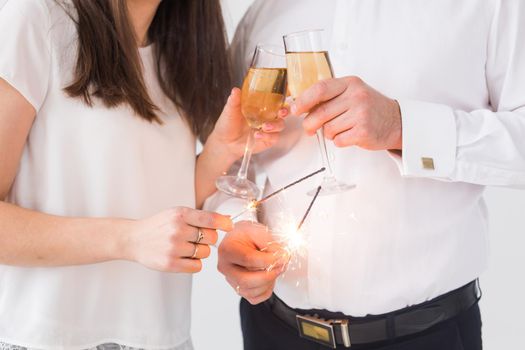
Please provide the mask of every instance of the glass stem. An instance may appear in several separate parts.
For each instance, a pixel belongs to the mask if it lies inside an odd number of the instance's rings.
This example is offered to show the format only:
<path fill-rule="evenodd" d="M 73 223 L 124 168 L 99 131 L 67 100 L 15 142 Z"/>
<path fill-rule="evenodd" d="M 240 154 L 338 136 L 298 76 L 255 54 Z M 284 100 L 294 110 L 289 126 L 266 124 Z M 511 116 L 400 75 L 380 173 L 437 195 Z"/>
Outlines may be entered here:
<path fill-rule="evenodd" d="M 324 136 L 324 127 L 320 127 L 316 132 L 317 139 L 319 147 L 319 149 L 321 153 L 322 163 L 326 170 L 324 177 L 325 180 L 329 179 L 333 179 L 335 178 L 331 164 L 329 159 L 328 154 L 325 137 Z"/>
<path fill-rule="evenodd" d="M 240 169 L 239 170 L 237 175 L 237 179 L 238 181 L 247 179 L 247 175 L 248 169 L 252 154 L 254 145 L 255 143 L 255 135 L 256 129 L 250 129 L 246 145 L 245 146 L 244 154 Z"/>

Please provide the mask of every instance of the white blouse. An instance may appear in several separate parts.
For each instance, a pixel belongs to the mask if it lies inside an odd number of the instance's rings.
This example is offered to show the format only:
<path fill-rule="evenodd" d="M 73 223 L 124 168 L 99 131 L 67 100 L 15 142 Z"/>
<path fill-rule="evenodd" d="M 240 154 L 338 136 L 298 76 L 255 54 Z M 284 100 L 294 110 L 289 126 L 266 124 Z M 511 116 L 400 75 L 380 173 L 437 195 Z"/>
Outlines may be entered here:
<path fill-rule="evenodd" d="M 9 202 L 45 213 L 66 216 L 143 218 L 174 206 L 194 206 L 195 137 L 172 103 L 161 91 L 154 69 L 154 55 L 151 47 L 140 49 L 145 79 L 151 98 L 161 110 L 160 117 L 165 124 L 150 123 L 138 117 L 126 106 L 109 109 L 98 103 L 92 109 L 78 99 L 68 97 L 62 89 L 72 81 L 72 73 L 76 62 L 77 42 L 75 24 L 54 0 L 8 0 L 0 11 L 0 76 L 20 92 L 34 107 L 37 112 L 23 155 L 17 176 L 8 196 Z M 37 349 L 81 349 L 112 342 L 139 348 L 166 348 L 191 349 L 190 330 L 190 309 L 191 275 L 155 272 L 133 262 L 113 261 L 91 265 L 51 268 L 24 268 L 0 265 L 0 341 Z"/>

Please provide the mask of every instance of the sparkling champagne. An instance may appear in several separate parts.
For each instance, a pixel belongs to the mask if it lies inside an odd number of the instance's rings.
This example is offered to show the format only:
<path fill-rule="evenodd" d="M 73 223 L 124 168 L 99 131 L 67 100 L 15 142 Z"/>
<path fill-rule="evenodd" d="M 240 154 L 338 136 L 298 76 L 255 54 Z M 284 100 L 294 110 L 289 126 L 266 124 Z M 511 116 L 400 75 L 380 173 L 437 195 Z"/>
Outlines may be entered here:
<path fill-rule="evenodd" d="M 332 78 L 333 76 L 331 64 L 329 59 L 328 52 L 324 51 L 320 51 L 318 52 L 287 52 L 286 56 L 288 72 L 288 83 L 290 92 L 292 97 L 295 98 L 302 94 L 307 89 L 320 80 Z"/>
<path fill-rule="evenodd" d="M 260 129 L 264 123 L 277 119 L 279 110 L 283 105 L 285 99 L 286 89 L 286 78 L 287 74 L 285 68 L 250 68 L 243 82 L 241 100 L 241 106 L 242 112 L 250 127 L 256 129 Z"/>

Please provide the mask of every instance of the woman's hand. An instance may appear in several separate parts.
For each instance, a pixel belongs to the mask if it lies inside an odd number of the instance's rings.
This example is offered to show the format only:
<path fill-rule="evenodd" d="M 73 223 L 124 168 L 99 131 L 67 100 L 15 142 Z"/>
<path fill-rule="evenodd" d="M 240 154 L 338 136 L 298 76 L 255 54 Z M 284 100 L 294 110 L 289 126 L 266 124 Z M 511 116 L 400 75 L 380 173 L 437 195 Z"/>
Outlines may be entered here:
<path fill-rule="evenodd" d="M 217 229 L 229 232 L 232 228 L 232 223 L 229 217 L 215 213 L 202 211 L 183 207 L 178 207 L 160 213 L 152 217 L 132 223 L 131 233 L 126 240 L 126 254 L 128 259 L 139 263 L 151 269 L 167 272 L 192 273 L 199 272 L 202 268 L 202 260 L 210 255 L 210 246 L 217 242 Z M 199 229 L 202 234 L 199 241 Z"/>
<path fill-rule="evenodd" d="M 228 171 L 234 162 L 243 156 L 248 136 L 251 131 L 241 112 L 241 91 L 234 87 L 221 115 L 218 120 L 213 131 L 207 140 L 202 152 L 197 159 L 196 170 L 196 202 L 198 209 L 202 206 L 206 198 L 216 191 L 215 183 L 216 179 Z M 284 128 L 284 121 L 282 120 L 288 113 L 288 108 L 283 108 L 279 110 L 277 120 L 264 124 L 262 130 L 255 132 L 255 143 L 253 152 L 256 153 L 266 150 L 276 144 L 278 140 L 279 134 Z"/>
<path fill-rule="evenodd" d="M 228 99 L 224 109 L 216 124 L 214 129 L 205 146 L 217 147 L 223 151 L 224 155 L 229 157 L 233 162 L 243 156 L 245 146 L 250 129 L 241 112 L 241 91 L 237 88 L 233 88 L 231 94 Z M 279 110 L 277 119 L 272 122 L 268 122 L 264 124 L 262 130 L 255 132 L 255 144 L 253 152 L 258 153 L 263 151 L 271 147 L 277 143 L 279 137 L 279 133 L 284 129 L 284 122 L 282 118 L 286 117 L 288 113 L 288 109 L 284 107 Z"/>

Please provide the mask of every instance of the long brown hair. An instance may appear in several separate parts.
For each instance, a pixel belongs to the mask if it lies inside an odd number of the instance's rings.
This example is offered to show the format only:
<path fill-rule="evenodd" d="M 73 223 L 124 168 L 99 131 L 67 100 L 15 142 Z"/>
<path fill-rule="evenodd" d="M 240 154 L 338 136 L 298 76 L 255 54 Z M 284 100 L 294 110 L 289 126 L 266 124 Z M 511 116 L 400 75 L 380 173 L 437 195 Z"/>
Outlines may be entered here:
<path fill-rule="evenodd" d="M 231 83 L 231 75 L 227 52 L 227 43 L 221 9 L 219 0 L 163 0 L 160 4 L 148 32 L 148 43 L 153 44 L 156 55 L 157 71 L 158 79 L 164 92 L 178 107 L 196 135 L 205 138 L 212 129 L 226 99 Z M 110 109 L 127 103 L 138 116 L 152 122 L 161 122 L 157 116 L 158 108 L 154 104 L 148 94 L 143 77 L 135 36 L 129 17 L 125 0 L 71 0 L 77 12 L 75 18 L 78 34 L 78 55 L 73 82 L 64 89 L 70 96 L 82 98 L 88 105 L 93 105 L 93 96 L 99 99 Z"/>

